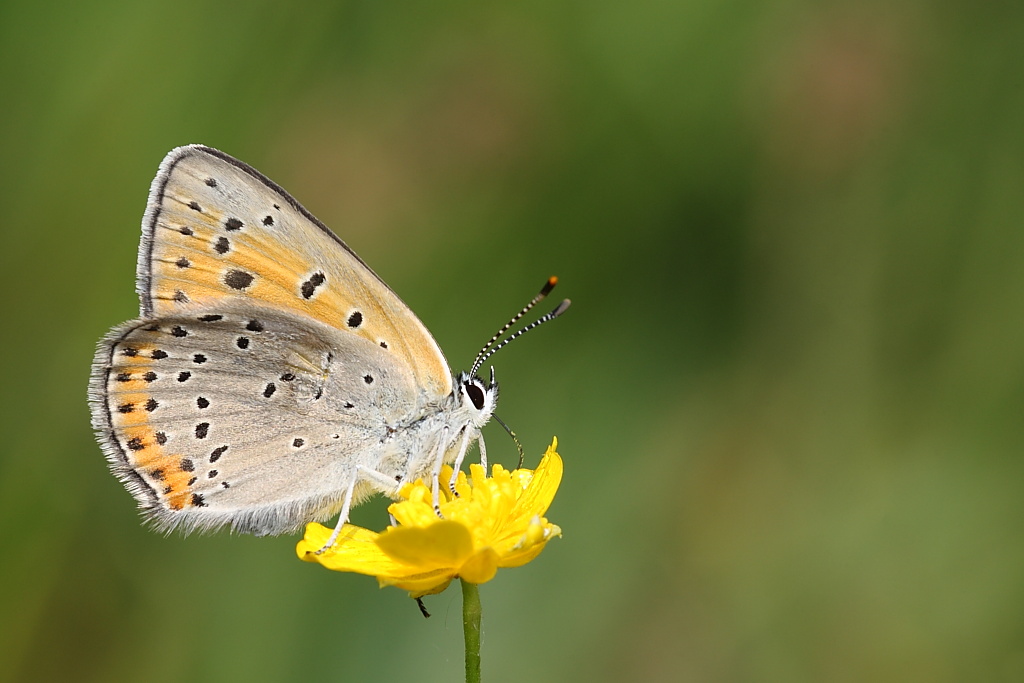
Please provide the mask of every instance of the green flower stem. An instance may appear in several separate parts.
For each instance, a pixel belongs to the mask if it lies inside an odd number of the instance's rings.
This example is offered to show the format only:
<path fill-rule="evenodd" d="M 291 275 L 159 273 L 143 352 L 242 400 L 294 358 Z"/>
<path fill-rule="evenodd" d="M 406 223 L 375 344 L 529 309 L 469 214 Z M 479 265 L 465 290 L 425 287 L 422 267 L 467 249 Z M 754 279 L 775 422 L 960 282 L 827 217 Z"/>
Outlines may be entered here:
<path fill-rule="evenodd" d="M 460 578 L 463 597 L 463 619 L 465 646 L 466 683 L 480 683 L 481 679 L 480 653 L 481 619 L 482 609 L 479 594 L 479 587 Z"/>

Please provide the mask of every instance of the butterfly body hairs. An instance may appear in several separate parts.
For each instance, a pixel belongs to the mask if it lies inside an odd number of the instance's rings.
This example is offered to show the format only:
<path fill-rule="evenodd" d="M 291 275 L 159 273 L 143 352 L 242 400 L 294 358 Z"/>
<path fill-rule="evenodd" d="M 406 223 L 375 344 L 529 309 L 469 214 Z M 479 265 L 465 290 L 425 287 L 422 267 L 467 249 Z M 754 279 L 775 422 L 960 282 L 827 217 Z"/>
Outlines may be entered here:
<path fill-rule="evenodd" d="M 493 414 L 499 393 L 493 373 L 486 383 L 475 374 L 509 324 L 479 354 L 471 372 L 453 375 L 437 343 L 413 312 L 349 247 L 278 185 L 248 165 L 210 147 L 194 145 L 174 149 L 165 158 L 152 185 L 144 218 L 137 271 L 140 317 L 114 328 L 98 345 L 88 390 L 93 426 L 112 470 L 138 502 L 144 517 L 160 529 L 203 530 L 229 526 L 236 531 L 260 535 L 285 533 L 338 514 L 337 534 L 354 504 L 377 492 L 393 498 L 406 481 L 433 481 L 436 501 L 438 476 L 444 462 L 459 466 L 471 446 L 478 443 L 482 462 L 487 462 L 481 431 Z M 554 277 L 514 321 L 550 292 Z M 568 300 L 530 327 L 562 313 Z"/>

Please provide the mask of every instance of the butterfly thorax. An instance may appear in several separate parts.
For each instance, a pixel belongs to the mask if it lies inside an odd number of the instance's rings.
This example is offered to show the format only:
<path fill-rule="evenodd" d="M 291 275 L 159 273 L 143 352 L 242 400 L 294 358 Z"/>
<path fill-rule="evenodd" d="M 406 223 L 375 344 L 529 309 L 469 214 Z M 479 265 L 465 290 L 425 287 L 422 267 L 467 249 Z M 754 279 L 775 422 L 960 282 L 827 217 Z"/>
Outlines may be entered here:
<path fill-rule="evenodd" d="M 402 420 L 386 427 L 387 435 L 382 444 L 384 452 L 379 462 L 378 471 L 396 482 L 394 491 L 384 491 L 389 495 L 395 495 L 403 482 L 421 479 L 427 481 L 435 475 L 442 463 L 454 463 L 475 442 L 479 440 L 482 427 L 488 422 L 496 406 L 498 391 L 497 383 L 485 384 L 481 379 L 462 373 L 454 378 L 452 393 L 437 402 L 423 408 L 408 420 Z"/>

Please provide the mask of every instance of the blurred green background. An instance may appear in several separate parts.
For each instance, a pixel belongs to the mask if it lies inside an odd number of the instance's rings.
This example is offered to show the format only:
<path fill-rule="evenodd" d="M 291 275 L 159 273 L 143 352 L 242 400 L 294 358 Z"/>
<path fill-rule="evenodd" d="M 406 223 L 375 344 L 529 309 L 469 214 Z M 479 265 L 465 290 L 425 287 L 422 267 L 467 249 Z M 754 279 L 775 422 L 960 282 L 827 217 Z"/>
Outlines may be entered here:
<path fill-rule="evenodd" d="M 162 536 L 141 527 L 129 494 L 110 476 L 89 428 L 85 391 L 95 341 L 110 327 L 137 314 L 134 268 L 141 216 L 157 163 L 174 146 L 201 141 L 250 163 L 284 186 L 353 247 L 420 314 L 457 370 L 468 366 L 478 346 L 553 273 L 575 305 L 565 317 L 496 356 L 503 418 L 519 433 L 533 463 L 557 434 L 567 473 L 548 517 L 565 531 L 537 561 L 483 586 L 486 681 L 1024 681 L 1024 315 L 1024 6 L 1018 3 L 733 1 L 399 3 L 157 2 L 31 3 L 0 4 L 0 200 L 3 391 L 0 395 L 0 681 L 122 681 L 459 680 L 463 671 L 458 589 L 426 600 L 434 616 L 425 621 L 403 592 L 295 560 L 295 537 Z M 496 425 L 486 431 L 491 457 L 514 465 L 515 448 Z M 354 521 L 380 528 L 386 504 L 376 500 L 359 509 Z"/>

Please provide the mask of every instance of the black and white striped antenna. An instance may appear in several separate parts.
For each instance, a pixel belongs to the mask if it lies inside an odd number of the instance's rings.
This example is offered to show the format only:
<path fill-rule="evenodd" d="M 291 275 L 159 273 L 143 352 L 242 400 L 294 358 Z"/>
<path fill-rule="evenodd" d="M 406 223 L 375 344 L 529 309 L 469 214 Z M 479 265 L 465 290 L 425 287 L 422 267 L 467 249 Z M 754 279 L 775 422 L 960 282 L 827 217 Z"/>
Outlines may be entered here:
<path fill-rule="evenodd" d="M 537 295 L 522 309 L 517 313 L 486 343 L 477 355 L 469 374 L 474 377 L 482 364 L 495 353 L 513 340 L 521 336 L 527 332 L 563 314 L 570 307 L 570 299 L 565 299 L 552 311 L 514 333 L 499 343 L 498 340 L 513 326 L 548 295 L 556 285 L 558 281 L 557 276 L 551 276 Z"/>

